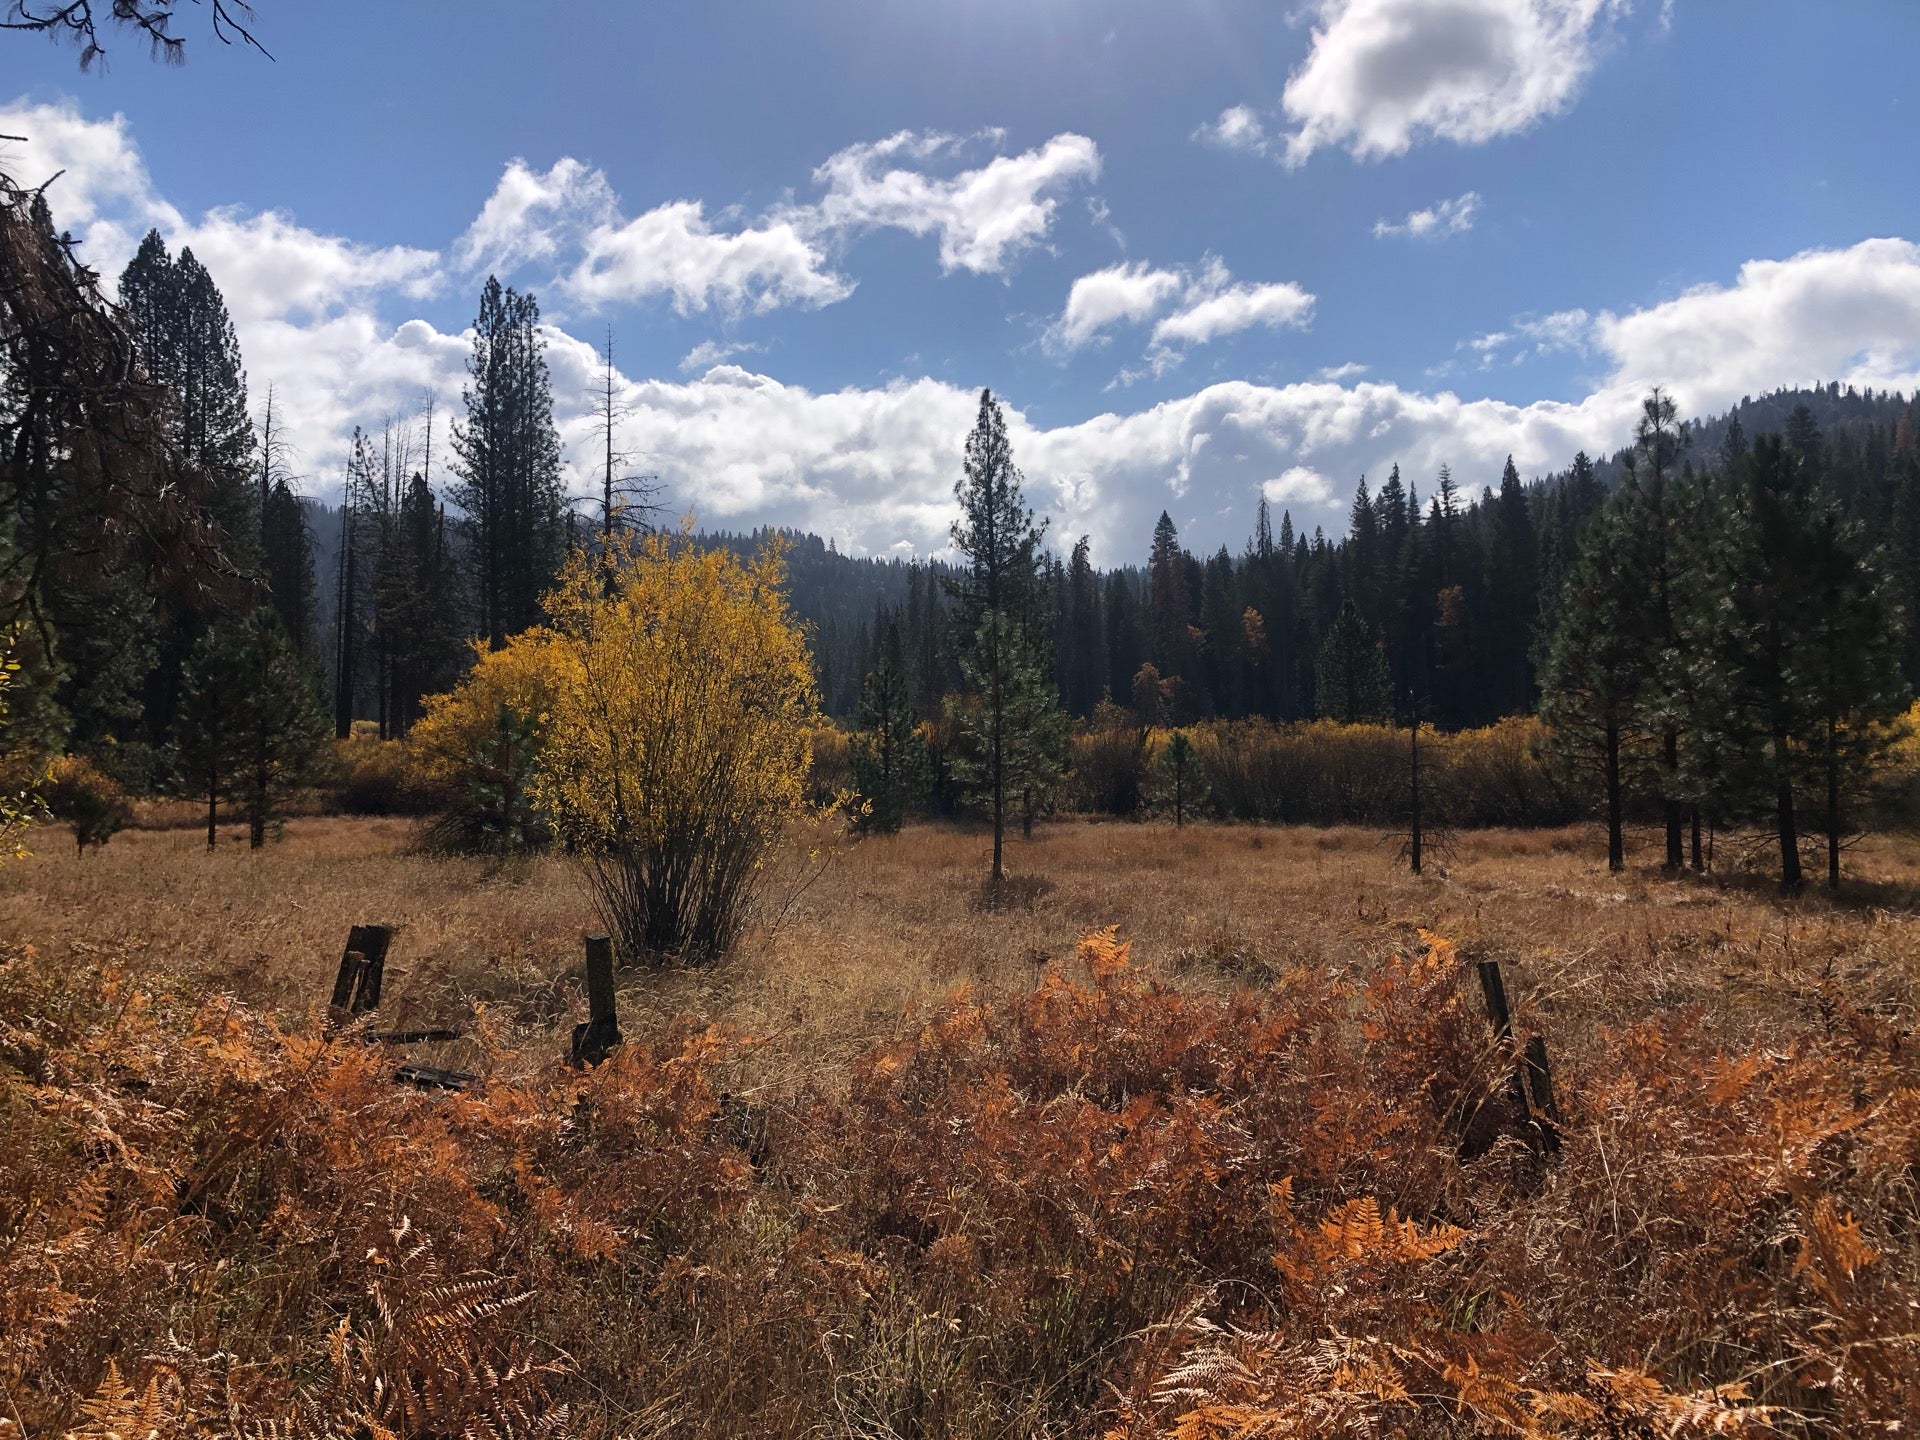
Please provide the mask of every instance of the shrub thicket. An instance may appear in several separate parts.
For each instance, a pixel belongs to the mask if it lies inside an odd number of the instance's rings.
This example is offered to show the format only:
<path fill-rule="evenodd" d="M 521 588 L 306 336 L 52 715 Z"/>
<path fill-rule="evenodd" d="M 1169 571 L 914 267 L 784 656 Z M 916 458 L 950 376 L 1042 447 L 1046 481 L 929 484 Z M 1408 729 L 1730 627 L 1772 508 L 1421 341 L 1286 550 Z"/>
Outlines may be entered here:
<path fill-rule="evenodd" d="M 70 826 L 79 853 L 103 846 L 132 820 L 132 808 L 129 797 L 119 783 L 80 756 L 68 755 L 51 760 L 37 794 L 51 817 Z"/>
<path fill-rule="evenodd" d="M 379 1052 L 142 974 L 21 954 L 0 975 L 0 1394 L 25 1434 L 225 1433 L 758 1436 L 866 1435 L 1183 1437 L 1485 1434 L 1513 1439 L 1896 1434 L 1918 1414 L 1920 1056 L 1892 1024 L 1840 996 L 1751 1040 L 1716 1038 L 1691 1015 L 1653 1016 L 1560 1051 L 1561 1151 L 1550 1159 L 1522 1142 L 1508 1060 L 1491 1047 L 1472 966 L 1441 940 L 1409 941 L 1372 968 L 1305 966 L 1233 998 L 1182 993 L 1138 978 L 1110 932 L 1082 944 L 1085 980 L 1052 969 L 1030 993 L 990 1003 L 965 995 L 817 1090 L 745 1107 L 716 1093 L 731 1047 L 709 1031 L 632 1042 L 587 1075 L 519 1062 L 522 1079 L 439 1099 L 395 1086 Z"/>
<path fill-rule="evenodd" d="M 575 555 L 546 602 L 552 625 L 516 638 L 507 649 L 532 649 L 551 678 L 550 712 L 535 760 L 535 791 L 544 814 L 584 862 L 600 910 L 629 960 L 709 961 L 728 951 L 747 919 L 764 862 L 788 823 L 808 813 L 809 745 L 818 722 L 817 695 L 806 639 L 783 599 L 783 553 L 773 545 L 747 565 L 725 550 L 701 551 L 655 536 L 616 545 L 605 559 Z"/>

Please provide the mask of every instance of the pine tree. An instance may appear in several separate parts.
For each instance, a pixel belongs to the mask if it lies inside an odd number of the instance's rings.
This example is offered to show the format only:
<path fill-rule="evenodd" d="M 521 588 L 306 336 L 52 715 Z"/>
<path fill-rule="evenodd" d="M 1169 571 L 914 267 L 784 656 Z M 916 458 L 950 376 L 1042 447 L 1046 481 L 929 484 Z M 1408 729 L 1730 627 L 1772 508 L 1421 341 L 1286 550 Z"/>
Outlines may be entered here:
<path fill-rule="evenodd" d="M 1352 600 L 1344 602 L 1320 646 L 1316 666 L 1316 702 L 1318 715 L 1347 723 L 1378 722 L 1392 717 L 1391 682 L 1384 654 L 1372 629 L 1360 615 Z"/>
<path fill-rule="evenodd" d="M 1899 628 L 1880 566 L 1829 497 L 1820 494 L 1797 445 L 1766 435 L 1716 485 L 1717 508 L 1690 603 L 1680 611 L 1681 647 L 1692 669 L 1696 725 L 1727 805 L 1770 814 L 1779 843 L 1782 888 L 1795 891 L 1803 881 L 1799 847 L 1803 798 L 1808 791 L 1825 796 L 1820 812 L 1827 840 L 1829 884 L 1838 886 L 1845 800 L 1890 738 L 1886 723 L 1898 715 L 1909 693 L 1898 674 Z"/>
<path fill-rule="evenodd" d="M 260 848 L 287 792 L 310 777 L 326 734 L 312 671 L 291 646 L 272 607 L 262 606 L 240 619 L 224 619 L 209 627 L 196 643 L 185 674 L 176 732 L 176 767 L 185 788 L 207 802 L 207 845 L 216 847 L 220 801 L 233 800 L 248 820 L 250 848 Z"/>
<path fill-rule="evenodd" d="M 976 424 L 966 443 L 963 473 L 954 490 L 962 511 L 951 530 L 952 543 L 969 565 L 951 585 L 959 604 L 964 674 L 979 700 L 973 722 L 982 760 L 977 782 L 990 798 L 994 846 L 988 886 L 996 895 L 1004 883 L 1003 844 L 1007 800 L 1018 780 L 1015 731 L 1022 713 L 1047 709 L 1034 694 L 1036 659 L 1031 633 L 1036 617 L 1042 526 L 1036 526 L 1022 495 L 1022 478 L 1014 460 L 1002 410 L 989 391 L 982 391 Z"/>
<path fill-rule="evenodd" d="M 181 457 L 205 469 L 212 482 L 212 509 L 226 536 L 230 558 L 250 563 L 256 552 L 260 506 L 254 478 L 256 439 L 247 404 L 246 379 L 234 328 L 218 286 L 188 248 L 172 259 L 158 232 L 150 230 L 120 278 L 121 299 L 132 321 L 136 353 L 147 376 L 166 386 L 173 396 L 173 432 Z"/>
<path fill-rule="evenodd" d="M 235 332 L 220 290 L 188 248 L 173 258 L 157 231 L 149 231 L 121 276 L 119 285 L 139 369 L 168 392 L 167 425 L 174 455 L 203 476 L 207 514 L 218 528 L 220 549 L 228 564 L 247 571 L 259 570 L 262 510 L 255 472 L 256 439 L 248 409 L 246 379 Z M 181 696 L 181 675 L 205 623 L 193 613 L 176 613 L 155 635 L 156 664 L 146 679 L 142 703 L 149 735 L 158 742 L 172 730 Z"/>
<path fill-rule="evenodd" d="M 1526 493 L 1510 455 L 1504 468 L 1500 491 L 1493 507 L 1493 532 L 1489 555 L 1487 587 L 1493 685 L 1498 713 L 1523 714 L 1530 711 L 1533 685 L 1530 658 L 1533 620 L 1537 609 L 1537 559 L 1534 527 Z"/>
<path fill-rule="evenodd" d="M 500 649 L 509 636 L 539 622 L 541 598 L 552 586 L 564 555 L 566 526 L 559 474 L 560 444 L 552 416 L 551 392 L 535 299 L 505 288 L 491 275 L 483 289 L 465 390 L 466 420 L 453 431 L 460 481 L 452 496 L 466 517 L 472 597 L 479 610 L 479 628 L 491 648 Z"/>
<path fill-rule="evenodd" d="M 276 479 L 264 505 L 262 524 L 262 555 L 269 598 L 295 650 L 303 659 L 310 657 L 313 645 L 315 583 L 313 548 L 303 504 L 283 478 Z"/>
<path fill-rule="evenodd" d="M 175 770 L 184 793 L 206 801 L 206 839 L 209 852 L 217 847 L 220 803 L 236 795 L 245 758 L 240 712 L 250 678 L 249 651 L 232 626 L 217 626 L 207 629 L 196 642 L 182 676 L 180 700 L 175 720 Z"/>
<path fill-rule="evenodd" d="M 897 618 L 888 615 L 880 627 L 873 665 L 863 685 L 859 713 L 860 730 L 851 738 L 850 757 L 855 788 L 868 806 L 858 821 L 860 829 L 873 833 L 896 833 L 911 807 L 924 794 L 928 780 L 925 750 L 917 733 L 913 688 Z"/>
<path fill-rule="evenodd" d="M 1172 813 L 1177 829 L 1183 826 L 1188 815 L 1198 810 L 1207 800 L 1207 787 L 1198 760 L 1197 749 L 1185 729 L 1175 729 L 1167 738 L 1154 760 L 1153 804 L 1163 813 Z"/>
<path fill-rule="evenodd" d="M 1651 683 L 1643 692 L 1643 705 L 1653 717 L 1660 736 L 1666 869 L 1676 874 L 1685 863 L 1684 837 L 1687 783 L 1682 770 L 1682 742 L 1686 716 L 1699 708 L 1685 695 L 1689 672 L 1679 658 L 1678 612 L 1689 589 L 1686 515 L 1696 498 L 1677 484 L 1674 471 L 1689 440 L 1685 429 L 1676 424 L 1677 408 L 1671 396 L 1655 387 L 1644 400 L 1633 449 L 1627 453 L 1628 534 L 1644 547 L 1649 621 L 1644 632 Z"/>
<path fill-rule="evenodd" d="M 1645 693 L 1654 682 L 1655 657 L 1649 625 L 1647 551 L 1633 531 L 1637 513 L 1625 493 L 1589 529 L 1565 586 L 1543 660 L 1541 710 L 1556 753 L 1576 771 L 1596 776 L 1602 792 L 1607 829 L 1609 870 L 1623 869 L 1625 797 L 1637 757 L 1650 742 L 1643 729 Z"/>
<path fill-rule="evenodd" d="M 1102 608 L 1106 625 L 1106 689 L 1116 703 L 1130 706 L 1135 704 L 1131 688 L 1133 678 L 1147 658 L 1149 651 L 1135 585 L 1127 572 L 1116 571 L 1109 574 L 1105 585 Z"/>
<path fill-rule="evenodd" d="M 1148 583 L 1150 622 L 1150 657 L 1162 676 L 1191 684 L 1194 678 L 1192 631 L 1192 591 L 1187 575 L 1187 559 L 1174 524 L 1164 510 L 1155 525 L 1148 565 Z"/>
<path fill-rule="evenodd" d="M 1102 697 L 1104 679 L 1107 669 L 1098 577 L 1090 561 L 1090 537 L 1083 535 L 1074 545 L 1066 571 L 1066 618 L 1063 648 L 1067 679 L 1066 708 L 1074 718 L 1086 718 Z"/>
<path fill-rule="evenodd" d="M 395 541 L 404 559 L 395 568 L 407 581 L 399 595 L 393 623 L 399 644 L 392 663 L 390 717 L 394 733 L 403 736 L 420 717 L 423 697 L 449 690 L 462 673 L 468 657 L 460 619 L 463 609 L 458 557 L 451 548 L 448 519 L 424 473 L 416 471 L 408 482 L 400 501 Z"/>

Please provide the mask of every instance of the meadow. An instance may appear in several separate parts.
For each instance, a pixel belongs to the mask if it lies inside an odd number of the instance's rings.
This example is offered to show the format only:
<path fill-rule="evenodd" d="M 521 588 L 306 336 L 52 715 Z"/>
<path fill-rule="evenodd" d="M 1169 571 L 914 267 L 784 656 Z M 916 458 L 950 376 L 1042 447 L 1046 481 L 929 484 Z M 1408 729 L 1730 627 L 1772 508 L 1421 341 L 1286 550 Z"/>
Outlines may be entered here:
<path fill-rule="evenodd" d="M 1761 874 L 1665 879 L 1650 835 L 1625 874 L 1608 875 L 1591 829 L 1464 832 L 1424 877 L 1408 875 L 1396 838 L 1373 829 L 1058 822 L 1011 846 L 1012 904 L 980 904 L 985 832 L 932 824 L 865 840 L 802 834 L 781 854 L 740 951 L 712 969 L 620 972 L 621 1054 L 585 1077 L 560 1064 L 583 1003 L 581 933 L 596 926 L 587 890 L 564 856 L 504 862 L 418 854 L 410 821 L 313 817 L 260 852 L 172 828 L 135 829 L 78 858 L 51 829 L 0 877 L 0 921 L 19 949 L 0 969 L 1 1285 L 0 1431 L 182 1434 L 277 1425 L 285 1432 L 654 1435 L 1572 1435 L 1893 1433 L 1919 1416 L 1920 1077 L 1910 1036 L 1920 970 L 1920 841 L 1876 837 L 1853 852 L 1850 889 L 1783 902 Z M 379 1026 L 459 1025 L 466 1039 L 397 1049 L 330 1039 L 323 1005 L 349 924 L 395 924 Z M 1563 1120 L 1552 1152 L 1514 1104 L 1469 961 L 1500 959 L 1520 1034 L 1546 1037 Z M 392 1085 L 402 1058 L 479 1073 L 463 1096 Z"/>

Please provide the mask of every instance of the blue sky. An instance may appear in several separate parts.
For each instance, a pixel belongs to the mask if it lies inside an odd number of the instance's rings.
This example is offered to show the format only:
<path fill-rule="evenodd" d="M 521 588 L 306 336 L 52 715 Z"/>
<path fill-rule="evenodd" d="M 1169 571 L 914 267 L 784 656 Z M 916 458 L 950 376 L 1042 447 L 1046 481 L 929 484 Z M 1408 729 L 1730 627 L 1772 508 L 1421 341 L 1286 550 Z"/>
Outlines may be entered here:
<path fill-rule="evenodd" d="M 1912 154 L 1920 5 L 1888 0 L 1811 7 L 1758 0 L 1330 0 L 1300 4 L 1067 0 L 689 5 L 487 3 L 311 6 L 259 0 L 256 30 L 275 58 L 217 45 L 188 6 L 189 65 L 166 71 L 122 38 L 104 74 L 80 75 L 70 48 L 9 36 L 0 98 L 0 164 L 32 184 L 65 167 L 49 198 L 110 278 L 148 224 L 196 250 L 229 295 L 257 402 L 275 385 L 314 493 L 335 486 L 345 435 L 436 396 L 442 424 L 457 405 L 467 326 L 486 270 L 541 296 L 564 435 L 586 478 L 590 352 L 612 325 L 627 408 L 622 444 L 706 525 L 803 524 L 860 551 L 938 550 L 976 389 L 989 384 L 1009 403 L 1032 498 L 1062 541 L 1089 532 L 1103 561 L 1137 559 L 1163 506 L 1194 545 L 1241 544 L 1262 494 L 1306 524 L 1338 529 L 1356 479 L 1398 462 L 1424 492 L 1441 462 L 1478 487 L 1510 452 L 1529 474 L 1620 443 L 1645 385 L 1669 384 L 1686 412 L 1720 409 L 1744 393 L 1818 378 L 1911 389 L 1920 370 L 1920 169 Z"/>

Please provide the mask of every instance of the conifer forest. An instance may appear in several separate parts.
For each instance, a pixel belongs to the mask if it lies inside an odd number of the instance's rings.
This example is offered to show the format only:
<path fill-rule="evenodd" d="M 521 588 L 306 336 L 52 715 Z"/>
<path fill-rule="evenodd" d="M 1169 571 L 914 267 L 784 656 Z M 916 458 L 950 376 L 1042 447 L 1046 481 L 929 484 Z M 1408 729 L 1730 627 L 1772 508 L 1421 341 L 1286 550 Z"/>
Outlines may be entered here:
<path fill-rule="evenodd" d="M 1727 41 L 1745 21 L 1635 0 L 1320 0 L 1287 17 L 1242 4 L 767 7 L 749 20 L 687 7 L 298 12 L 276 0 L 0 0 L 0 318 L 0 1437 L 1164 1440 L 1901 1436 L 1920 1411 L 1920 246 L 1898 150 L 1879 150 L 1920 22 L 1891 5 Z M 1812 78 L 1840 45 L 1867 69 L 1847 86 Z"/>

